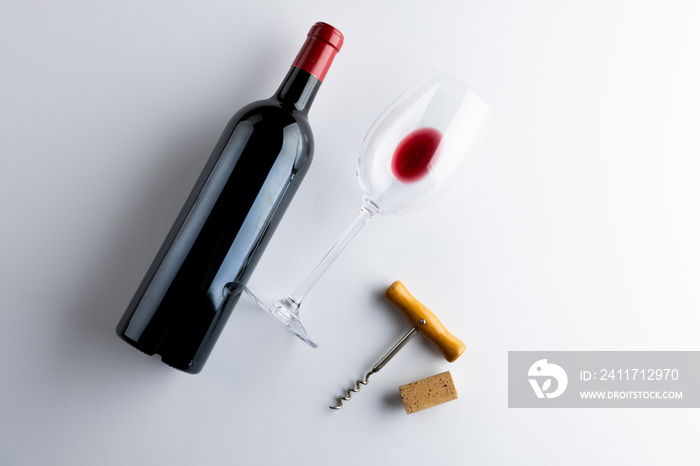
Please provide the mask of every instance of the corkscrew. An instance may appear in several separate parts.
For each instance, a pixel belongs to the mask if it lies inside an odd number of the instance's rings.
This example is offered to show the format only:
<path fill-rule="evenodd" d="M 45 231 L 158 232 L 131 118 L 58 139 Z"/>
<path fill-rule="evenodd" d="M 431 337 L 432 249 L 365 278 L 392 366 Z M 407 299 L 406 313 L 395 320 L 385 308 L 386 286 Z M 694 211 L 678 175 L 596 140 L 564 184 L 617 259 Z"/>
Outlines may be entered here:
<path fill-rule="evenodd" d="M 369 377 L 380 370 L 418 333 L 422 334 L 437 346 L 447 361 L 454 362 L 465 350 L 464 343 L 451 334 L 431 311 L 411 295 L 406 288 L 400 281 L 396 281 L 386 290 L 384 297 L 399 309 L 412 327 L 372 368 L 365 376 L 365 378 L 356 380 L 356 385 L 347 389 L 345 396 L 338 397 L 338 405 L 329 407 L 336 410 L 342 409 L 343 401 L 349 401 L 354 393 L 360 392 L 361 385 L 368 385 Z"/>

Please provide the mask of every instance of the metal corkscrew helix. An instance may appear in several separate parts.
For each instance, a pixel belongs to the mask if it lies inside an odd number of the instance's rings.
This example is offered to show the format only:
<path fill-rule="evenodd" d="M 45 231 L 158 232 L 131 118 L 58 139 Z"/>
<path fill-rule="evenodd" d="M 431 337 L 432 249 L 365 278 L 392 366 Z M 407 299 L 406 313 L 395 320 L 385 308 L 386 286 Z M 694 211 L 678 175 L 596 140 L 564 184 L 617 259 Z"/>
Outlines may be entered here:
<path fill-rule="evenodd" d="M 450 362 L 455 361 L 465 350 L 464 343 L 451 334 L 430 310 L 412 296 L 400 281 L 395 281 L 387 290 L 384 295 L 386 299 L 396 305 L 406 319 L 411 323 L 412 327 L 373 367 L 366 375 L 364 379 L 357 379 L 355 387 L 348 388 L 345 396 L 338 397 L 338 405 L 329 407 L 336 410 L 342 409 L 343 401 L 350 401 L 353 392 L 359 392 L 362 385 L 367 385 L 370 376 L 383 368 L 416 334 L 421 333 L 438 347 L 445 358 Z"/>

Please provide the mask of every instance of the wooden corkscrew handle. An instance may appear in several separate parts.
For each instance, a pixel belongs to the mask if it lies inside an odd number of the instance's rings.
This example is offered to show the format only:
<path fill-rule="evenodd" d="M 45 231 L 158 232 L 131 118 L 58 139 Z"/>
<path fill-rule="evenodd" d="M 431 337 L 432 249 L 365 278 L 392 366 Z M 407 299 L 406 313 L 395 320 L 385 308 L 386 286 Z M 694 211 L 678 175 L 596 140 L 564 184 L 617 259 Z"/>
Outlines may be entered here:
<path fill-rule="evenodd" d="M 425 306 L 411 295 L 406 288 L 400 281 L 396 281 L 385 292 L 385 298 L 396 306 L 402 313 L 411 325 L 416 330 L 427 338 L 437 346 L 447 361 L 452 362 L 456 360 L 465 350 L 465 344 L 448 331 L 436 316 Z M 421 323 L 423 319 L 425 323 Z"/>

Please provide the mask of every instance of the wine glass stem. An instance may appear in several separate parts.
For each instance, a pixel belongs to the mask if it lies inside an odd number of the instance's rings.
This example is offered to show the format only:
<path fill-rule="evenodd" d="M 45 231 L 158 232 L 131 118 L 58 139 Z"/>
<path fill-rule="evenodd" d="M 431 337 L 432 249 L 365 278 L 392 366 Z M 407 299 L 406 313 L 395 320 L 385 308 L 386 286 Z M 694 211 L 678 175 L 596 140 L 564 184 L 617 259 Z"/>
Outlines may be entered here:
<path fill-rule="evenodd" d="M 380 212 L 371 202 L 365 201 L 356 218 L 326 255 L 301 285 L 287 299 L 294 305 L 298 307 L 306 295 L 330 266 L 350 241 L 360 230 L 374 215 Z"/>

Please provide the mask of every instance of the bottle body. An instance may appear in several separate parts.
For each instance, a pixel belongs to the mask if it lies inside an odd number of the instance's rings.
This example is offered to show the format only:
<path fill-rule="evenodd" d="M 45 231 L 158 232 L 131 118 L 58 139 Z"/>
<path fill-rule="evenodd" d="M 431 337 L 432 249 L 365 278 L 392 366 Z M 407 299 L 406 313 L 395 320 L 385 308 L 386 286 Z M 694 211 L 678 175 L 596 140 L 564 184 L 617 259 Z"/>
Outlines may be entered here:
<path fill-rule="evenodd" d="M 194 373 L 200 371 L 271 236 L 309 167 L 313 151 L 313 138 L 305 115 L 288 113 L 279 102 L 272 99 L 249 105 L 237 113 L 228 125 L 167 238 L 117 328 L 118 335 L 147 354 L 160 354 L 164 362 L 178 369 Z"/>

